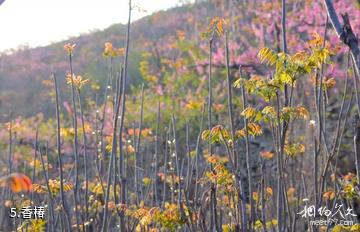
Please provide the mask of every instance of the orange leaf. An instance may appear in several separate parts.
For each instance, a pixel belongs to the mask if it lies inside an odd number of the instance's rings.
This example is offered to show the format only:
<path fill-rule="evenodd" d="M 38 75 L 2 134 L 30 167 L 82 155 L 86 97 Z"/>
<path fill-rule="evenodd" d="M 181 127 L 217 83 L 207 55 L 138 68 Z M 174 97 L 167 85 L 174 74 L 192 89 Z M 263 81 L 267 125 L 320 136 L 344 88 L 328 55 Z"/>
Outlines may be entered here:
<path fill-rule="evenodd" d="M 274 155 L 275 154 L 269 151 L 261 151 L 260 154 L 260 156 L 264 158 L 265 159 L 272 159 Z"/>
<path fill-rule="evenodd" d="M 0 178 L 0 186 L 6 186 L 10 188 L 13 192 L 30 191 L 32 190 L 32 182 L 30 178 L 23 174 L 18 173 L 14 173 L 7 176 Z"/>
<path fill-rule="evenodd" d="M 331 190 L 323 193 L 323 198 L 327 200 L 331 200 L 335 198 L 336 197 L 336 193 L 333 191 Z"/>

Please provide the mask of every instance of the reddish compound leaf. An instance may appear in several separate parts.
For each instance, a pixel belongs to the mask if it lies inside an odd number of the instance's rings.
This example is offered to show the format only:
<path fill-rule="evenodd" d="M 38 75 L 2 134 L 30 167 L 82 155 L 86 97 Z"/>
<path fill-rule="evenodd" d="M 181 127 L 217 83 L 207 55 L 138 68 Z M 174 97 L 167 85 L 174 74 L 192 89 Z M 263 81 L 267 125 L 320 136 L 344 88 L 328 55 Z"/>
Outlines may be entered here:
<path fill-rule="evenodd" d="M 0 186 L 6 187 L 4 186 L 6 186 L 10 188 L 13 192 L 20 192 L 25 191 L 25 192 L 33 190 L 32 189 L 32 183 L 31 179 L 27 176 L 23 174 L 18 173 L 14 173 L 1 178 L 0 179 Z"/>

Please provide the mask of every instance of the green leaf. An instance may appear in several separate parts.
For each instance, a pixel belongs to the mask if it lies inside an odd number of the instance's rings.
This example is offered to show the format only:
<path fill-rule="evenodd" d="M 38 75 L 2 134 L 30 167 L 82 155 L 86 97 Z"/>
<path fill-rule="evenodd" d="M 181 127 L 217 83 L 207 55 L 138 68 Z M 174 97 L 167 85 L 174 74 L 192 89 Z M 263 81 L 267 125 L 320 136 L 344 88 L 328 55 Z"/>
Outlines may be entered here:
<path fill-rule="evenodd" d="M 260 58 L 260 62 L 272 66 L 278 61 L 278 56 L 274 51 L 269 48 L 265 47 L 266 48 L 263 48 L 259 51 L 258 56 Z"/>

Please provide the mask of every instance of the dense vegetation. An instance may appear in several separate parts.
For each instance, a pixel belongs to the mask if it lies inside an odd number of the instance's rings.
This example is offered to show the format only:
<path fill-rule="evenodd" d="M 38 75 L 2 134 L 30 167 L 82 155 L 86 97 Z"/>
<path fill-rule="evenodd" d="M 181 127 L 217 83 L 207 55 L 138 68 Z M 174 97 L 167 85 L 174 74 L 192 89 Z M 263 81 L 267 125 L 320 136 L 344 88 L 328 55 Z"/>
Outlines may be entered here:
<path fill-rule="evenodd" d="M 360 175 L 360 124 L 359 77 L 360 55 L 356 33 L 360 31 L 359 2 L 354 0 L 330 1 L 242 1 L 231 0 L 227 1 L 200 1 L 180 8 L 158 13 L 130 25 L 131 13 L 134 9 L 129 2 L 129 23 L 46 47 L 22 51 L 2 56 L 0 69 L 2 122 L 0 129 L 1 169 L 4 177 L 0 179 L 1 189 L 0 229 L 6 231 L 289 231 L 360 231 L 359 179 Z M 45 217 L 28 219 L 8 217 L 13 207 L 20 215 L 22 207 L 45 206 Z M 336 219 L 338 223 L 314 225 L 315 221 Z M 340 23 L 332 10 L 344 14 Z"/>

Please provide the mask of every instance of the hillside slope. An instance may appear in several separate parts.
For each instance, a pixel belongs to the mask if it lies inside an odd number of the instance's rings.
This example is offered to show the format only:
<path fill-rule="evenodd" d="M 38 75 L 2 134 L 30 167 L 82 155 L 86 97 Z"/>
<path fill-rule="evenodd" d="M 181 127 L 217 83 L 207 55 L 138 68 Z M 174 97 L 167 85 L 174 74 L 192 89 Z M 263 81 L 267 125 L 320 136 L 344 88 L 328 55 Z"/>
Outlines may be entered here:
<path fill-rule="evenodd" d="M 143 80 L 138 68 L 144 55 L 148 52 L 159 62 L 170 60 L 174 61 L 182 55 L 173 47 L 181 33 L 187 38 L 183 49 L 188 50 L 200 49 L 203 54 L 207 53 L 206 41 L 201 39 L 201 32 L 205 31 L 210 20 L 217 15 L 228 19 L 230 35 L 230 58 L 235 66 L 240 64 L 245 65 L 257 63 L 256 55 L 260 48 L 266 46 L 279 50 L 281 46 L 280 36 L 281 14 L 279 2 L 264 1 L 260 3 L 254 1 L 246 2 L 208 0 L 195 4 L 174 8 L 167 11 L 161 11 L 134 22 L 131 31 L 131 45 L 129 74 L 130 78 L 129 85 L 138 84 Z M 116 24 L 106 29 L 86 34 L 47 46 L 15 52 L 13 55 L 0 55 L 0 115 L 12 111 L 14 115 L 30 116 L 40 112 L 47 114 L 54 111 L 50 101 L 46 101 L 49 97 L 48 89 L 43 88 L 42 81 L 48 79 L 53 71 L 60 77 L 64 77 L 68 69 L 66 55 L 63 50 L 63 45 L 69 42 L 78 44 L 74 58 L 74 72 L 95 82 L 104 83 L 107 76 L 108 62 L 102 55 L 105 42 L 111 42 L 116 47 L 124 47 L 126 32 L 124 25 Z M 322 33 L 326 16 L 321 0 L 315 1 L 292 1 L 288 11 L 288 48 L 289 52 L 295 52 L 303 48 L 304 42 L 310 38 L 313 32 Z M 354 0 L 335 1 L 336 7 L 342 12 L 348 12 L 354 28 L 359 28 L 360 22 Z M 215 41 L 214 60 L 215 64 L 224 64 L 224 50 L 222 41 Z M 333 31 L 329 31 L 329 41 L 332 46 L 336 46 L 341 43 Z M 339 68 L 342 64 L 335 64 L 334 69 L 329 71 L 329 76 L 335 76 L 342 75 Z M 191 65 L 207 65 L 197 57 Z M 119 70 L 120 60 L 115 60 L 115 70 Z M 63 81 L 60 86 L 63 91 L 67 90 Z M 343 53 L 346 47 L 341 47 Z"/>
<path fill-rule="evenodd" d="M 96 31 L 43 47 L 28 49 L 17 51 L 10 55 L 4 54 L 0 56 L 0 115 L 12 111 L 14 115 L 20 115 L 29 116 L 37 112 L 47 112 L 51 109 L 49 104 L 45 104 L 44 101 L 48 96 L 46 92 L 42 91 L 43 88 L 42 81 L 46 79 L 54 72 L 60 77 L 64 76 L 68 68 L 66 55 L 63 50 L 63 45 L 69 42 L 77 44 L 77 47 L 74 62 L 74 72 L 83 75 L 92 80 L 105 80 L 107 73 L 107 61 L 102 55 L 105 42 L 111 42 L 117 47 L 123 47 L 126 34 L 125 26 L 120 24 L 114 24 L 113 26 L 101 31 Z M 139 59 L 141 52 L 146 50 L 148 46 L 157 41 L 165 42 L 168 38 L 176 34 L 176 30 L 183 30 L 191 32 L 193 28 L 188 19 L 192 17 L 192 13 L 191 6 L 186 6 L 171 9 L 167 11 L 161 11 L 141 19 L 133 23 L 131 32 L 132 50 L 130 58 L 130 69 L 131 83 L 139 79 L 138 67 Z M 207 5 L 203 5 L 204 9 L 203 13 L 210 17 L 212 8 Z"/>

